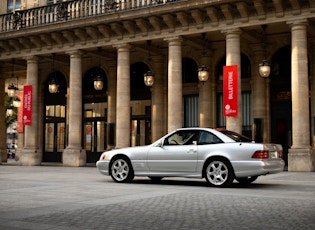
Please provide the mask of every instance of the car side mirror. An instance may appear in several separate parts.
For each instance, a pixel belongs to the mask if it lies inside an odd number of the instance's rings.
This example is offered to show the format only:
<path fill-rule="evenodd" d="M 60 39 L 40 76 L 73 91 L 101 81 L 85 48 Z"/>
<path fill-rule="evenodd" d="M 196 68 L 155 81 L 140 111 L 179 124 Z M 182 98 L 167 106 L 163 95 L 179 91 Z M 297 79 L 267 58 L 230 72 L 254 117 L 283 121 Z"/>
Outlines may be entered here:
<path fill-rule="evenodd" d="M 163 140 L 162 140 L 158 142 L 157 143 L 155 146 L 155 147 L 159 147 L 163 148 Z"/>

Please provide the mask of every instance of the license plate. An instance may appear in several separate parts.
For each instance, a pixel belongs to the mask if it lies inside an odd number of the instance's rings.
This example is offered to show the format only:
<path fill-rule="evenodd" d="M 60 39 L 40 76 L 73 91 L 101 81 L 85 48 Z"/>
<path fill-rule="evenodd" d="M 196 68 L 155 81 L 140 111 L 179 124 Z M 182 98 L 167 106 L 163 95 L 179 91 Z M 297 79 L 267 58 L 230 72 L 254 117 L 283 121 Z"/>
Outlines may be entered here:
<path fill-rule="evenodd" d="M 272 159 L 277 158 L 278 158 L 278 152 L 276 150 L 275 152 L 271 152 L 271 157 Z"/>

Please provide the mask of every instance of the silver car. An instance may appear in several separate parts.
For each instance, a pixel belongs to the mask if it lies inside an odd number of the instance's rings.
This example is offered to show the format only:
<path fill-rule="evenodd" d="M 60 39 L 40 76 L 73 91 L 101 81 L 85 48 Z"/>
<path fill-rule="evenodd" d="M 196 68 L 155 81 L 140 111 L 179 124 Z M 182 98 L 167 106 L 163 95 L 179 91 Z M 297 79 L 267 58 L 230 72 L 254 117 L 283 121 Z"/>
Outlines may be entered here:
<path fill-rule="evenodd" d="M 248 184 L 256 180 L 258 176 L 276 173 L 283 171 L 285 163 L 282 159 L 282 146 L 277 144 L 269 144 L 255 143 L 246 137 L 231 131 L 206 128 L 181 128 L 170 133 L 161 138 L 150 145 L 125 148 L 111 150 L 103 153 L 96 165 L 100 173 L 111 176 L 114 181 L 119 182 L 129 182 L 133 180 L 134 176 L 146 176 L 153 180 L 160 180 L 165 177 L 205 178 L 208 183 L 212 186 L 219 187 L 228 187 L 235 179 L 240 183 Z"/>

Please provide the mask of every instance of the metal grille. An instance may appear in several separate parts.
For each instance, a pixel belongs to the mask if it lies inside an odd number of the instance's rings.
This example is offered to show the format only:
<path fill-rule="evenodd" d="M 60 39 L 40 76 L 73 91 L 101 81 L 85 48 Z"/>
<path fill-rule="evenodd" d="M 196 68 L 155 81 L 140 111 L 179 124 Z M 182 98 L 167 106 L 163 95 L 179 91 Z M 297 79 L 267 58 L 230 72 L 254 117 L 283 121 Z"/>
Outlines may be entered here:
<path fill-rule="evenodd" d="M 246 133 L 251 131 L 251 122 L 252 118 L 251 107 L 251 92 L 242 92 L 242 127 L 243 133 L 246 132 Z M 217 96 L 217 127 L 226 127 L 226 119 L 223 115 L 223 94 L 221 93 L 220 92 Z"/>
<path fill-rule="evenodd" d="M 184 96 L 183 101 L 183 127 L 198 127 L 199 125 L 199 101 L 198 103 L 199 98 L 198 95 L 192 95 L 188 96 Z"/>

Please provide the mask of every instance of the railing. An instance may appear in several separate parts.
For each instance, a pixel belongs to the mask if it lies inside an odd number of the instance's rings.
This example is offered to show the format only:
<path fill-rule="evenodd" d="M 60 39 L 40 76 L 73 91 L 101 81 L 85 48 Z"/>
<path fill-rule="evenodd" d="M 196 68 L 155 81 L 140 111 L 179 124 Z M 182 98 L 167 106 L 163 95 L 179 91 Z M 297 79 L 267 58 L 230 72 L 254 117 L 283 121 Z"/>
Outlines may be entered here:
<path fill-rule="evenodd" d="M 6 14 L 0 15 L 0 32 L 5 32 L 38 26 L 56 23 L 62 21 L 72 20 L 106 14 L 122 11 L 132 10 L 132 9 L 149 7 L 183 0 L 70 0 L 72 1 L 63 2 L 25 10 L 21 10 Z"/>

